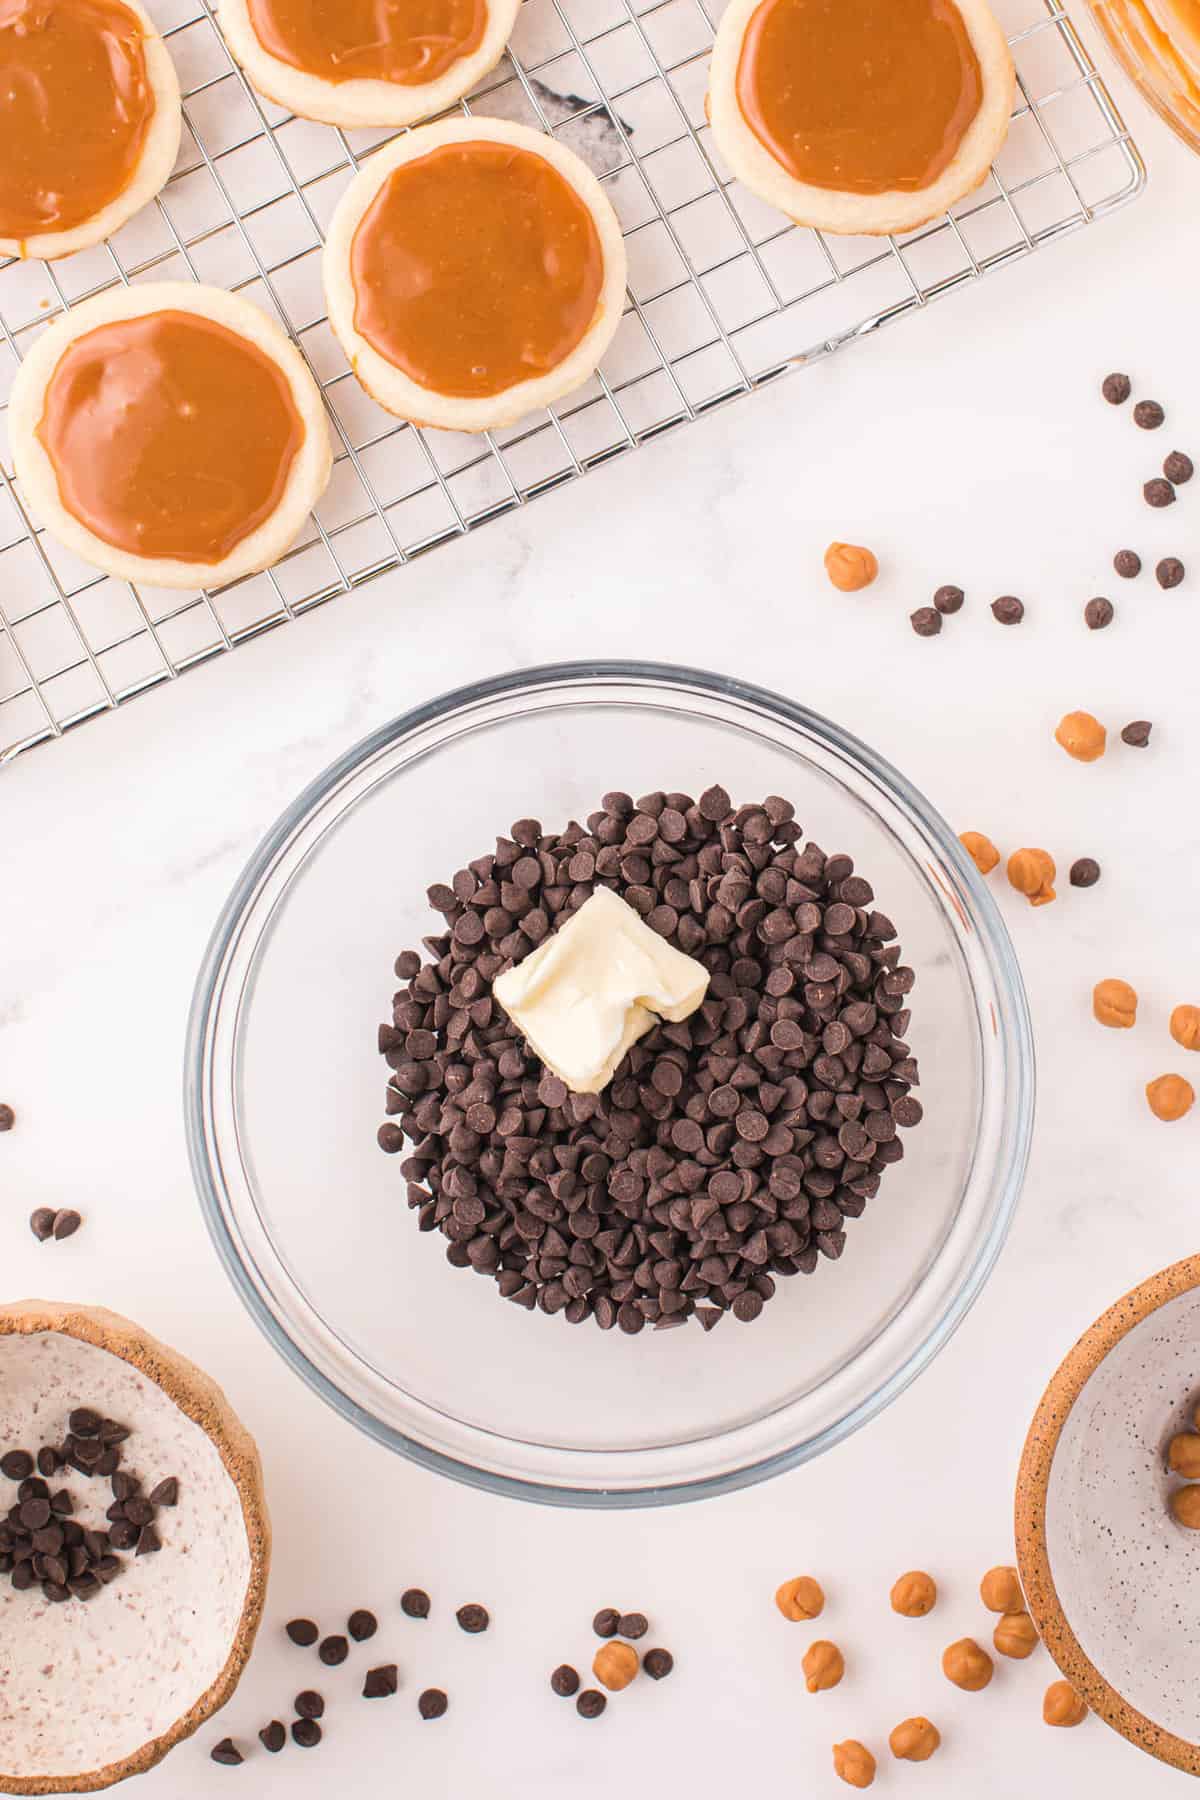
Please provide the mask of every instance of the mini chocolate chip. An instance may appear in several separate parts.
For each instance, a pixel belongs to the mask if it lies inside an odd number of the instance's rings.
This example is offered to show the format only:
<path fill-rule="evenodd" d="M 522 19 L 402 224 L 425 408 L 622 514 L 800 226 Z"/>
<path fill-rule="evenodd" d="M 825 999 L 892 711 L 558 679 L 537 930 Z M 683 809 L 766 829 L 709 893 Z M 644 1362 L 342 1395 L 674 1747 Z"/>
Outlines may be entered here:
<path fill-rule="evenodd" d="M 368 1698 L 390 1697 L 396 1694 L 398 1687 L 398 1666 L 394 1663 L 377 1666 L 367 1671 L 362 1691 L 363 1697 Z"/>
<path fill-rule="evenodd" d="M 54 1235 L 55 1214 L 52 1209 L 41 1207 L 34 1210 L 30 1215 L 29 1224 L 34 1236 L 41 1242 L 45 1242 Z"/>
<path fill-rule="evenodd" d="M 1142 565 L 1141 559 L 1137 552 L 1126 548 L 1115 553 L 1113 560 L 1113 566 L 1116 573 L 1123 578 L 1130 579 L 1135 577 L 1140 573 Z"/>
<path fill-rule="evenodd" d="M 1130 378 L 1125 373 L 1115 372 L 1104 377 L 1101 390 L 1103 396 L 1110 404 L 1117 405 L 1125 403 L 1129 398 L 1132 390 Z"/>
<path fill-rule="evenodd" d="M 15 1123 L 15 1111 L 9 1103 L 0 1103 L 0 1132 L 6 1132 L 12 1130 Z"/>
<path fill-rule="evenodd" d="M 560 1697 L 571 1697 L 579 1691 L 580 1678 L 576 1669 L 572 1666 L 564 1663 L 556 1668 L 551 1675 L 550 1684 L 553 1692 Z"/>
<path fill-rule="evenodd" d="M 1069 873 L 1070 885 L 1080 888 L 1088 888 L 1096 884 L 1100 877 L 1100 866 L 1094 858 L 1082 857 L 1072 863 Z"/>
<path fill-rule="evenodd" d="M 474 1635 L 486 1631 L 490 1623 L 490 1616 L 486 1608 L 479 1604 L 471 1603 L 459 1608 L 456 1612 L 457 1623 L 464 1632 Z"/>
<path fill-rule="evenodd" d="M 421 1719 L 429 1721 L 443 1717 L 448 1710 L 449 1700 L 445 1691 L 438 1688 L 427 1688 L 418 1696 L 418 1708 Z"/>
<path fill-rule="evenodd" d="M 603 1713 L 607 1705 L 607 1697 L 597 1689 L 585 1689 L 578 1696 L 576 1703 L 577 1713 L 584 1719 L 595 1719 Z"/>
<path fill-rule="evenodd" d="M 1005 626 L 1018 624 L 1023 620 L 1025 609 L 1024 604 L 1017 596 L 1005 595 L 993 601 L 991 605 L 992 614 L 997 621 Z"/>
<path fill-rule="evenodd" d="M 322 1694 L 315 1690 L 304 1690 L 296 1695 L 294 1702 L 294 1711 L 300 1717 L 315 1720 L 324 1716 L 325 1702 Z"/>
<path fill-rule="evenodd" d="M 273 1720 L 259 1731 L 258 1736 L 265 1749 L 272 1754 L 276 1754 L 284 1748 L 286 1741 L 286 1730 L 282 1722 L 278 1720 Z"/>
<path fill-rule="evenodd" d="M 292 1723 L 291 1732 L 293 1740 L 299 1747 L 306 1748 L 316 1747 L 321 1741 L 323 1735 L 321 1726 L 314 1720 L 301 1717 Z"/>
<path fill-rule="evenodd" d="M 948 615 L 957 613 L 963 607 L 965 595 L 962 589 L 953 585 L 938 587 L 933 597 L 933 603 L 939 614 Z"/>
<path fill-rule="evenodd" d="M 633 1640 L 640 1639 L 648 1632 L 648 1621 L 645 1615 L 639 1612 L 631 1612 L 621 1615 L 617 1629 L 620 1636 Z"/>
<path fill-rule="evenodd" d="M 595 1614 L 592 1623 L 592 1628 L 596 1636 L 607 1639 L 617 1635 L 621 1616 L 617 1609 L 609 1607 L 600 1610 Z"/>
<path fill-rule="evenodd" d="M 375 1615 L 367 1609 L 356 1609 L 349 1617 L 347 1627 L 350 1637 L 357 1642 L 367 1641 L 375 1635 L 378 1629 L 378 1622 Z"/>
<path fill-rule="evenodd" d="M 213 1747 L 210 1753 L 210 1757 L 213 1762 L 226 1766 L 239 1766 L 245 1761 L 242 1754 L 230 1737 L 226 1737 Z"/>
<path fill-rule="evenodd" d="M 1087 602 L 1084 609 L 1084 618 L 1089 629 L 1098 630 L 1106 628 L 1112 621 L 1115 610 L 1111 601 L 1103 597 L 1094 597 Z"/>
<path fill-rule="evenodd" d="M 1142 748 L 1148 745 L 1152 731 L 1152 722 L 1144 720 L 1137 720 L 1129 723 L 1121 731 L 1121 739 L 1128 746 Z"/>
<path fill-rule="evenodd" d="M 928 638 L 938 635 L 942 629 L 942 613 L 933 607 L 927 606 L 916 609 L 910 616 L 910 623 L 914 632 L 919 636 Z"/>
<path fill-rule="evenodd" d="M 431 1602 L 428 1593 L 418 1588 L 410 1588 L 402 1594 L 400 1603 L 402 1612 L 410 1618 L 421 1620 L 428 1618 L 431 1610 Z"/>
<path fill-rule="evenodd" d="M 80 1213 L 73 1209 L 62 1209 L 55 1214 L 53 1226 L 53 1235 L 56 1241 L 64 1240 L 74 1235 L 83 1223 Z"/>
<path fill-rule="evenodd" d="M 658 1681 L 670 1675 L 674 1667 L 674 1659 L 671 1653 L 663 1648 L 652 1648 L 643 1654 L 642 1665 L 645 1672 L 651 1679 Z"/>
<path fill-rule="evenodd" d="M 34 1467 L 34 1458 L 25 1450 L 13 1450 L 0 1457 L 0 1472 L 10 1481 L 23 1482 L 32 1475 Z"/>
<path fill-rule="evenodd" d="M 321 1642 L 318 1649 L 319 1660 L 326 1666 L 335 1667 L 344 1662 L 349 1652 L 348 1640 L 342 1635 L 335 1634 L 325 1637 Z"/>
<path fill-rule="evenodd" d="M 148 1498 L 150 1504 L 157 1507 L 174 1507 L 178 1501 L 179 1486 L 178 1479 L 174 1477 L 168 1477 L 158 1483 L 151 1491 Z"/>
<path fill-rule="evenodd" d="M 1192 459 L 1181 451 L 1171 451 L 1163 461 L 1163 475 L 1176 486 L 1185 484 L 1193 478 L 1194 466 Z"/>
<path fill-rule="evenodd" d="M 1176 496 L 1175 490 L 1170 481 L 1157 477 L 1146 482 L 1143 487 L 1143 497 L 1151 507 L 1158 509 L 1164 508 L 1174 503 Z"/>
<path fill-rule="evenodd" d="M 319 1627 L 312 1621 L 305 1618 L 295 1618 L 287 1623 L 285 1629 L 290 1640 L 299 1647 L 311 1647 L 319 1638 Z"/>
<path fill-rule="evenodd" d="M 1139 401 L 1133 409 L 1133 418 L 1136 425 L 1143 429 L 1150 430 L 1159 428 L 1165 421 L 1165 411 L 1159 403 L 1153 400 Z"/>
<path fill-rule="evenodd" d="M 1181 583 L 1185 574 L 1185 567 L 1181 560 L 1175 557 L 1167 557 L 1158 562 L 1155 572 L 1158 583 L 1163 589 L 1172 589 Z"/>

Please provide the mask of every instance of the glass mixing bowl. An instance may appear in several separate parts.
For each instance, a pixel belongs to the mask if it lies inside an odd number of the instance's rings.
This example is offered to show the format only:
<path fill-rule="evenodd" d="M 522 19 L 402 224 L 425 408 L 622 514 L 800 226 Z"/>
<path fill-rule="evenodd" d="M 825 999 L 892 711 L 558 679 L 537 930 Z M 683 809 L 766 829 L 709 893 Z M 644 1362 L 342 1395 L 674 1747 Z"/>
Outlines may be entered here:
<path fill-rule="evenodd" d="M 429 1467 L 496 1492 L 578 1506 L 663 1504 L 727 1491 L 814 1457 L 872 1418 L 930 1362 L 974 1302 L 999 1253 L 1018 1198 L 1032 1126 L 1034 1070 L 1028 1011 L 1013 950 L 996 909 L 951 829 L 899 773 L 842 729 L 784 698 L 725 677 L 675 667 L 597 662 L 532 670 L 455 691 L 381 728 L 341 758 L 300 795 L 256 850 L 220 917 L 199 975 L 189 1028 L 185 1101 L 191 1160 L 207 1222 L 234 1284 L 272 1344 L 327 1402 L 379 1441 Z M 925 1116 L 835 1262 L 783 1281 L 756 1323 L 626 1336 L 514 1308 L 489 1280 L 447 1264 L 441 1234 L 419 1234 L 397 1162 L 376 1147 L 387 1069 L 375 1050 L 376 1024 L 390 1015 L 394 957 L 436 928 L 424 891 L 491 847 L 514 819 L 534 815 L 555 828 L 592 810 L 609 789 L 700 792 L 717 781 L 740 802 L 780 793 L 819 844 L 852 854 L 899 928 L 905 959 L 918 973 L 909 1038 L 922 1068 Z"/>

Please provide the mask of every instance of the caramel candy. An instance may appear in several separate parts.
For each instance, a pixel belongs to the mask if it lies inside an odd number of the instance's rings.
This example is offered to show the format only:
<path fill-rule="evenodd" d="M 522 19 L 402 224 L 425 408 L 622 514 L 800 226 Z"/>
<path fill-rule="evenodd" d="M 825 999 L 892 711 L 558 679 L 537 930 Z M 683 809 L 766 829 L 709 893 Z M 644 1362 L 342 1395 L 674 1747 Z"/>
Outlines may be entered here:
<path fill-rule="evenodd" d="M 1106 729 L 1093 715 L 1084 711 L 1074 711 L 1062 716 L 1054 734 L 1057 742 L 1074 759 L 1089 763 L 1099 759 L 1104 753 L 1106 746 Z"/>
<path fill-rule="evenodd" d="M 1168 1505 L 1172 1515 L 1179 1524 L 1190 1530 L 1200 1530 L 1200 1485 L 1180 1487 L 1171 1494 Z"/>
<path fill-rule="evenodd" d="M 1039 1643 L 1037 1630 L 1029 1613 L 1023 1609 L 1007 1612 L 998 1620 L 993 1633 L 993 1643 L 998 1652 L 1010 1658 L 1023 1660 L 1029 1656 Z"/>
<path fill-rule="evenodd" d="M 993 1613 L 1012 1613 L 1024 1610 L 1024 1598 L 1017 1569 L 1010 1565 L 998 1565 L 989 1570 L 982 1579 L 980 1585 L 980 1596 L 985 1607 Z"/>
<path fill-rule="evenodd" d="M 592 1667 L 596 1679 L 610 1691 L 619 1692 L 628 1686 L 639 1673 L 639 1655 L 631 1644 L 614 1639 L 602 1645 L 595 1654 Z"/>
<path fill-rule="evenodd" d="M 925 1616 L 934 1609 L 937 1598 L 937 1588 L 934 1579 L 924 1571 L 909 1571 L 898 1578 L 891 1590 L 890 1598 L 892 1609 L 903 1617 L 916 1618 Z"/>
<path fill-rule="evenodd" d="M 1151 1110 L 1158 1119 L 1167 1122 L 1177 1121 L 1191 1109 L 1195 1099 L 1194 1089 L 1186 1079 L 1176 1074 L 1169 1073 L 1160 1076 L 1147 1084 L 1146 1089 L 1147 1100 Z"/>
<path fill-rule="evenodd" d="M 1007 878 L 1012 886 L 1027 897 L 1034 907 L 1052 902 L 1057 897 L 1053 884 L 1056 877 L 1056 866 L 1053 858 L 1042 848 L 1020 848 L 1010 856 L 1007 866 Z"/>
<path fill-rule="evenodd" d="M 1200 1433 L 1190 1431 L 1176 1434 L 1169 1443 L 1167 1453 L 1167 1465 L 1170 1470 L 1188 1480 L 1200 1480 Z"/>
<path fill-rule="evenodd" d="M 1110 1028 L 1129 1029 L 1135 1024 L 1138 1000 L 1137 993 L 1130 984 L 1118 978 L 1107 978 L 1097 983 L 1093 990 L 1093 1013 L 1096 1021 Z"/>
<path fill-rule="evenodd" d="M 987 876 L 999 863 L 1000 854 L 993 842 L 984 834 L 973 831 L 967 831 L 960 834 L 960 840 L 972 858 L 981 875 Z"/>
<path fill-rule="evenodd" d="M 816 1640 L 805 1653 L 802 1662 L 808 1693 L 815 1693 L 835 1688 L 842 1680 L 845 1670 L 844 1658 L 837 1646 L 828 1640 Z"/>
<path fill-rule="evenodd" d="M 858 1740 L 846 1740 L 833 1746 L 833 1760 L 835 1773 L 847 1784 L 859 1789 L 865 1789 L 872 1785 L 876 1770 L 876 1761 L 870 1750 Z"/>
<path fill-rule="evenodd" d="M 829 579 L 836 588 L 846 592 L 860 590 L 872 584 L 878 574 L 878 560 L 872 551 L 866 547 L 835 541 L 829 545 L 824 556 L 824 565 Z"/>
<path fill-rule="evenodd" d="M 929 1759 L 941 1744 L 940 1734 L 931 1721 L 923 1716 L 915 1716 L 901 1722 L 890 1732 L 889 1745 L 894 1758 L 916 1762 L 922 1762 Z"/>
<path fill-rule="evenodd" d="M 801 1576 L 785 1582 L 778 1589 L 775 1596 L 776 1605 L 785 1618 L 793 1622 L 809 1621 L 818 1617 L 823 1610 L 825 1602 L 824 1591 L 815 1579 L 807 1576 Z"/>
<path fill-rule="evenodd" d="M 1175 1007 L 1170 1015 L 1169 1028 L 1171 1037 L 1182 1047 L 1190 1051 L 1200 1050 L 1200 1007 L 1188 1004 L 1180 1004 Z"/>
<path fill-rule="evenodd" d="M 965 1691 L 976 1692 L 986 1688 L 993 1676 L 994 1666 L 991 1657 L 972 1638 L 962 1638 L 949 1646 L 943 1654 L 942 1661 L 943 1672 L 952 1683 Z"/>
<path fill-rule="evenodd" d="M 1060 1680 L 1050 1684 L 1046 1690 L 1043 1702 L 1043 1719 L 1048 1726 L 1069 1728 L 1081 1724 L 1087 1716 L 1088 1708 L 1067 1681 Z"/>

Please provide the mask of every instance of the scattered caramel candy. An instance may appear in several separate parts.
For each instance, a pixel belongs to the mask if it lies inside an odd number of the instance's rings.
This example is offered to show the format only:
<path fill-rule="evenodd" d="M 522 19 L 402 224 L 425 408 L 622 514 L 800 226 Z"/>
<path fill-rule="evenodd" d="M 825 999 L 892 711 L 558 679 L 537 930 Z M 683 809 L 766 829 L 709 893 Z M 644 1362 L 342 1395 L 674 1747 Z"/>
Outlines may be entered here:
<path fill-rule="evenodd" d="M 1055 739 L 1066 752 L 1077 760 L 1088 763 L 1098 760 L 1104 753 L 1106 746 L 1106 729 L 1092 714 L 1082 711 L 1073 711 L 1063 716 L 1055 731 Z"/>
<path fill-rule="evenodd" d="M 1151 1110 L 1158 1119 L 1169 1122 L 1182 1118 L 1191 1108 L 1195 1099 L 1194 1089 L 1187 1080 L 1177 1074 L 1169 1073 L 1152 1080 L 1146 1087 L 1146 1097 Z"/>
<path fill-rule="evenodd" d="M 941 1743 L 940 1734 L 930 1720 L 922 1716 L 915 1716 L 903 1721 L 893 1729 L 889 1737 L 889 1745 L 894 1757 L 903 1760 L 922 1762 L 929 1759 Z"/>
<path fill-rule="evenodd" d="M 972 831 L 967 831 L 960 834 L 960 840 L 972 858 L 981 875 L 987 876 L 997 865 L 1000 859 L 999 852 L 993 842 L 984 834 Z"/>
<path fill-rule="evenodd" d="M 1029 1613 L 1023 1609 L 1005 1613 L 998 1621 L 993 1632 L 994 1646 L 999 1653 L 1014 1659 L 1023 1659 L 1029 1656 L 1038 1645 L 1039 1639 L 1036 1627 Z"/>
<path fill-rule="evenodd" d="M 808 1693 L 815 1693 L 835 1688 L 842 1680 L 845 1670 L 844 1658 L 837 1646 L 828 1640 L 816 1640 L 805 1653 L 802 1662 Z"/>
<path fill-rule="evenodd" d="M 613 1692 L 619 1692 L 628 1686 L 639 1673 L 639 1654 L 630 1643 L 613 1640 L 602 1645 L 596 1652 L 592 1666 L 595 1677 L 603 1686 Z"/>
<path fill-rule="evenodd" d="M 1043 1719 L 1047 1725 L 1058 1727 L 1073 1727 L 1082 1723 L 1087 1716 L 1088 1708 L 1067 1681 L 1060 1680 L 1050 1684 L 1046 1690 L 1043 1703 Z"/>
<path fill-rule="evenodd" d="M 775 1596 L 776 1605 L 785 1618 L 793 1622 L 809 1621 L 818 1617 L 824 1609 L 825 1599 L 822 1587 L 814 1578 L 803 1576 L 786 1581 L 778 1589 Z"/>
<path fill-rule="evenodd" d="M 1200 1051 L 1200 1007 L 1188 1004 L 1180 1004 L 1175 1007 L 1170 1016 L 1169 1027 L 1172 1038 L 1182 1047 L 1190 1051 Z"/>
<path fill-rule="evenodd" d="M 985 1607 L 993 1613 L 1012 1613 L 1024 1610 L 1024 1599 L 1017 1569 L 1010 1565 L 999 1565 L 989 1569 L 980 1582 L 980 1596 Z"/>
<path fill-rule="evenodd" d="M 890 1596 L 892 1609 L 900 1615 L 911 1618 L 925 1617 L 934 1608 L 937 1598 L 937 1588 L 934 1579 L 923 1571 L 908 1571 L 899 1578 L 892 1587 Z"/>
<path fill-rule="evenodd" d="M 1007 866 L 1007 877 L 1012 886 L 1027 897 L 1034 906 L 1044 905 L 1057 898 L 1053 885 L 1056 875 L 1056 864 L 1046 850 L 1035 848 L 1022 848 L 1011 854 Z"/>
<path fill-rule="evenodd" d="M 1093 990 L 1093 1014 L 1098 1022 L 1108 1027 L 1126 1029 L 1135 1025 L 1138 1000 L 1137 994 L 1130 984 L 1118 978 L 1107 978 L 1097 983 Z"/>
<path fill-rule="evenodd" d="M 870 585 L 878 575 L 878 560 L 872 551 L 866 547 L 835 541 L 829 545 L 824 556 L 824 564 L 829 579 L 836 588 L 845 592 L 860 590 Z"/>
<path fill-rule="evenodd" d="M 991 1657 L 972 1638 L 962 1638 L 949 1646 L 942 1655 L 942 1671 L 952 1683 L 965 1691 L 976 1692 L 985 1688 L 992 1679 L 994 1667 Z"/>
<path fill-rule="evenodd" d="M 1169 1508 L 1176 1522 L 1190 1530 L 1200 1530 L 1200 1486 L 1186 1486 L 1178 1489 L 1169 1497 Z"/>
<path fill-rule="evenodd" d="M 1200 1434 L 1193 1432 L 1182 1432 L 1171 1438 L 1167 1453 L 1167 1465 L 1171 1471 L 1189 1480 L 1200 1480 Z"/>
<path fill-rule="evenodd" d="M 847 1740 L 833 1746 L 834 1772 L 847 1784 L 859 1789 L 867 1789 L 873 1782 L 876 1770 L 876 1763 L 873 1754 L 858 1740 Z"/>

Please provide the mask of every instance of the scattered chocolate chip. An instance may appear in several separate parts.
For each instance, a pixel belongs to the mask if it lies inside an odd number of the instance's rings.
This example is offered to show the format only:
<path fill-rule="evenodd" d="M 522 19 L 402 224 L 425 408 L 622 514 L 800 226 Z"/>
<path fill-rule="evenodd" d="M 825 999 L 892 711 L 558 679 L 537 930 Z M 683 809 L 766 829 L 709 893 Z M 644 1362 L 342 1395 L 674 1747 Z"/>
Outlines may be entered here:
<path fill-rule="evenodd" d="M 42 1207 L 34 1210 L 30 1216 L 30 1227 L 33 1234 L 40 1242 L 45 1242 L 54 1235 L 55 1214 L 52 1209 Z"/>
<path fill-rule="evenodd" d="M 576 1703 L 577 1713 L 584 1719 L 595 1719 L 603 1713 L 607 1705 L 607 1697 L 597 1689 L 585 1689 L 578 1696 Z"/>
<path fill-rule="evenodd" d="M 934 607 L 927 606 L 916 609 L 910 616 L 910 623 L 914 632 L 921 637 L 934 637 L 942 631 L 942 613 Z"/>
<path fill-rule="evenodd" d="M 478 1634 L 487 1630 L 490 1623 L 490 1616 L 486 1608 L 479 1604 L 471 1603 L 458 1609 L 455 1616 L 460 1628 L 468 1634 Z"/>
<path fill-rule="evenodd" d="M 137 1541 L 135 1554 L 139 1557 L 148 1554 L 156 1553 L 161 1550 L 161 1541 L 153 1525 L 147 1524 L 141 1528 Z"/>
<path fill-rule="evenodd" d="M 316 1747 L 321 1741 L 323 1735 L 321 1726 L 313 1719 L 302 1717 L 295 1719 L 290 1729 L 293 1740 L 299 1747 L 306 1748 Z"/>
<path fill-rule="evenodd" d="M 991 603 L 992 614 L 997 621 L 1005 626 L 1018 624 L 1023 620 L 1025 609 L 1024 604 L 1017 596 L 1005 595 L 998 598 Z"/>
<path fill-rule="evenodd" d="M 1192 479 L 1194 472 L 1193 460 L 1185 453 L 1178 451 L 1171 451 L 1163 461 L 1163 473 L 1167 480 L 1176 486 L 1183 485 Z"/>
<path fill-rule="evenodd" d="M 349 1652 L 348 1640 L 343 1636 L 335 1634 L 325 1637 L 319 1645 L 318 1654 L 320 1661 L 326 1666 L 331 1667 L 338 1666 L 346 1660 Z"/>
<path fill-rule="evenodd" d="M 364 1642 L 373 1637 L 378 1629 L 378 1622 L 375 1615 L 367 1609 L 358 1609 L 351 1613 L 347 1625 L 348 1634 L 356 1642 Z"/>
<path fill-rule="evenodd" d="M 580 1678 L 576 1669 L 572 1666 L 564 1663 L 556 1668 L 551 1675 L 550 1684 L 553 1692 L 560 1697 L 571 1697 L 579 1691 Z"/>
<path fill-rule="evenodd" d="M 1137 552 L 1126 548 L 1115 553 L 1113 560 L 1113 566 L 1116 573 L 1123 578 L 1128 579 L 1134 578 L 1141 572 L 1142 562 Z"/>
<path fill-rule="evenodd" d="M 325 1702 L 321 1693 L 314 1690 L 303 1690 L 295 1696 L 294 1711 L 300 1717 L 314 1720 L 323 1717 L 325 1709 Z"/>
<path fill-rule="evenodd" d="M 619 1635 L 627 1639 L 636 1640 L 644 1636 L 648 1630 L 648 1620 L 645 1615 L 639 1612 L 631 1612 L 620 1616 L 618 1630 Z"/>
<path fill-rule="evenodd" d="M 179 1484 L 176 1477 L 168 1477 L 158 1483 L 152 1490 L 148 1497 L 150 1505 L 157 1507 L 173 1507 L 178 1503 Z"/>
<path fill-rule="evenodd" d="M 70 1413 L 68 1420 L 69 1431 L 76 1437 L 87 1438 L 99 1437 L 102 1423 L 102 1417 L 90 1408 L 77 1408 Z"/>
<path fill-rule="evenodd" d="M 44 1477 L 50 1477 L 57 1473 L 61 1466 L 61 1459 L 57 1450 L 51 1446 L 44 1446 L 37 1452 L 37 1467 L 40 1475 Z"/>
<path fill-rule="evenodd" d="M 445 1691 L 437 1688 L 428 1688 L 421 1693 L 418 1699 L 418 1708 L 420 1716 L 423 1720 L 433 1720 L 443 1717 L 448 1710 L 449 1700 Z"/>
<path fill-rule="evenodd" d="M 1155 572 L 1158 583 L 1163 589 L 1171 589 L 1179 585 L 1185 577 L 1185 567 L 1181 560 L 1175 557 L 1167 557 L 1158 562 Z"/>
<path fill-rule="evenodd" d="M 644 1653 L 642 1660 L 643 1669 L 650 1678 L 656 1681 L 663 1679 L 671 1673 L 674 1667 L 674 1659 L 671 1653 L 663 1648 L 652 1648 Z"/>
<path fill-rule="evenodd" d="M 1070 868 L 1069 879 L 1071 885 L 1080 888 L 1088 888 L 1096 884 L 1100 877 L 1100 866 L 1094 858 L 1082 857 L 1073 862 Z"/>
<path fill-rule="evenodd" d="M 6 1132 L 12 1130 L 15 1123 L 15 1111 L 9 1103 L 0 1103 L 0 1132 Z"/>
<path fill-rule="evenodd" d="M 945 615 L 956 614 L 963 606 L 965 597 L 963 589 L 953 585 L 946 585 L 938 588 L 933 597 L 933 605 L 939 613 Z"/>
<path fill-rule="evenodd" d="M 609 1607 L 600 1610 L 595 1614 L 592 1623 L 592 1628 L 596 1636 L 607 1639 L 616 1635 L 619 1628 L 621 1615 L 617 1609 Z"/>
<path fill-rule="evenodd" d="M 282 1722 L 278 1720 L 273 1720 L 259 1731 L 258 1736 L 265 1749 L 272 1754 L 277 1754 L 284 1748 L 286 1741 L 286 1730 Z"/>
<path fill-rule="evenodd" d="M 64 1240 L 74 1235 L 83 1223 L 80 1213 L 73 1209 L 64 1209 L 57 1212 L 54 1217 L 53 1228 L 53 1236 L 56 1241 Z"/>
<path fill-rule="evenodd" d="M 1137 720 L 1129 723 L 1121 731 L 1121 739 L 1127 746 L 1142 748 L 1148 745 L 1152 731 L 1152 722 L 1144 720 Z"/>
<path fill-rule="evenodd" d="M 376 1666 L 366 1672 L 362 1692 L 364 1698 L 389 1697 L 395 1695 L 398 1689 L 398 1666 L 394 1663 Z"/>
<path fill-rule="evenodd" d="M 1143 495 L 1148 505 L 1158 510 L 1173 504 L 1176 498 L 1175 490 L 1170 481 L 1157 477 L 1146 482 L 1143 487 Z"/>
<path fill-rule="evenodd" d="M 1130 378 L 1125 373 L 1113 372 L 1103 379 L 1101 391 L 1103 396 L 1110 404 L 1117 405 L 1125 403 L 1129 398 L 1132 390 Z"/>
<path fill-rule="evenodd" d="M 394 1154 L 400 1151 L 405 1143 L 403 1130 L 396 1123 L 386 1122 L 379 1127 L 377 1134 L 377 1139 L 379 1146 L 385 1153 Z"/>
<path fill-rule="evenodd" d="M 35 1466 L 33 1457 L 25 1450 L 13 1450 L 0 1457 L 0 1472 L 10 1481 L 23 1482 L 31 1476 Z"/>
<path fill-rule="evenodd" d="M 213 1762 L 226 1766 L 240 1766 L 245 1758 L 230 1737 L 225 1737 L 210 1751 L 210 1757 Z"/>
<path fill-rule="evenodd" d="M 1165 412 L 1162 406 L 1154 400 L 1138 401 L 1133 410 L 1133 418 L 1136 425 L 1143 429 L 1150 430 L 1160 428 L 1165 419 Z"/>
<path fill-rule="evenodd" d="M 418 1588 L 410 1588 L 403 1593 L 400 1603 L 402 1612 L 410 1618 L 422 1620 L 428 1618 L 431 1610 L 431 1602 L 428 1593 Z"/>
<path fill-rule="evenodd" d="M 1094 597 L 1087 602 L 1084 609 L 1084 618 L 1089 629 L 1094 630 L 1104 629 L 1112 622 L 1115 610 L 1111 601 L 1103 597 Z"/>

